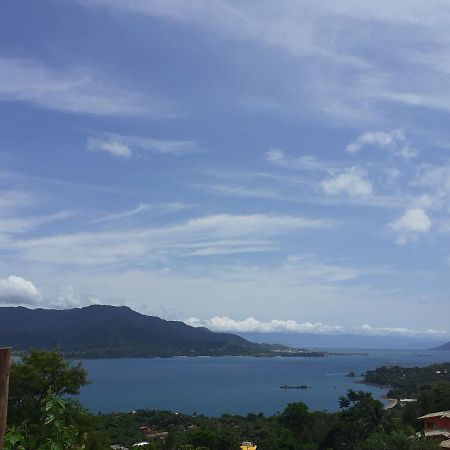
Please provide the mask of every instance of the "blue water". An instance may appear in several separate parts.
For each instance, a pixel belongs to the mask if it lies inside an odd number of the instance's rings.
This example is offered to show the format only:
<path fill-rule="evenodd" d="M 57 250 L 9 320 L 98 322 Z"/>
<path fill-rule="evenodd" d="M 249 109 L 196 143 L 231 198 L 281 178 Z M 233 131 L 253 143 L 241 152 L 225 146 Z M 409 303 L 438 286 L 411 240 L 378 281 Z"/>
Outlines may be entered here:
<path fill-rule="evenodd" d="M 358 380 L 344 376 L 353 370 L 356 374 L 385 365 L 423 366 L 436 362 L 450 362 L 450 352 L 419 350 L 370 350 L 367 356 L 331 356 L 323 358 L 281 358 L 221 357 L 154 359 L 114 359 L 86 360 L 82 363 L 87 370 L 91 384 L 81 390 L 80 401 L 93 412 L 131 411 L 137 409 L 160 409 L 217 416 L 223 413 L 244 414 L 251 412 L 263 412 L 266 416 L 282 410 L 288 402 L 303 401 L 313 410 L 338 410 L 338 398 L 349 389 L 363 389 L 371 392 L 382 401 L 388 390 L 354 383 Z M 284 384 L 292 385 L 307 384 L 312 389 L 302 390 L 279 389 Z"/>

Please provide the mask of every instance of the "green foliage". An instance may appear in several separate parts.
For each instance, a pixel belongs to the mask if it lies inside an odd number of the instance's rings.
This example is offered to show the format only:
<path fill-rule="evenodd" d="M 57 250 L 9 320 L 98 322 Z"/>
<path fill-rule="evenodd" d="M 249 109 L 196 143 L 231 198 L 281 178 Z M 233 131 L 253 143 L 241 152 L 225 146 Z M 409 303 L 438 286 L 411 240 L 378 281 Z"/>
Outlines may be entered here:
<path fill-rule="evenodd" d="M 18 425 L 26 421 L 30 423 L 38 422 L 40 418 L 40 406 L 50 390 L 56 398 L 69 394 L 78 394 L 81 386 L 87 385 L 87 372 L 79 365 L 71 365 L 60 353 L 37 350 L 33 350 L 19 361 L 12 364 L 10 376 L 10 393 L 8 411 L 8 420 L 11 425 Z"/>
<path fill-rule="evenodd" d="M 421 392 L 431 389 L 435 385 L 450 383 L 450 363 L 445 363 L 441 364 L 435 364 L 424 367 L 405 368 L 398 366 L 386 366 L 364 373 L 364 383 L 392 387 L 388 394 L 389 398 L 396 398 L 415 397 Z"/>
<path fill-rule="evenodd" d="M 279 417 L 280 423 L 285 426 L 301 440 L 305 440 L 304 439 L 312 423 L 311 417 L 308 412 L 308 408 L 307 405 L 301 402 L 296 403 L 289 403 Z"/>
<path fill-rule="evenodd" d="M 380 432 L 375 433 L 364 443 L 358 447 L 358 450 L 436 450 L 440 449 L 439 445 L 435 442 L 425 437 L 416 437 L 411 429 L 406 431 L 394 432 L 388 434 Z"/>
<path fill-rule="evenodd" d="M 75 426 L 67 424 L 65 418 L 65 402 L 60 398 L 56 397 L 49 393 L 43 403 L 43 409 L 39 426 L 39 433 L 30 433 L 30 429 L 27 423 L 17 427 L 13 427 L 7 432 L 5 440 L 5 450 L 63 450 L 68 449 L 72 450 L 85 448 L 84 443 L 85 437 L 77 430 Z"/>
<path fill-rule="evenodd" d="M 389 429 L 391 425 L 381 402 L 374 400 L 371 394 L 363 391 L 359 391 L 349 390 L 346 396 L 340 398 L 339 403 L 341 410 L 338 416 L 338 421 L 330 431 L 325 442 L 329 447 L 339 449 L 355 449 L 358 443 L 365 440 L 374 432 L 380 430 L 384 432 Z"/>

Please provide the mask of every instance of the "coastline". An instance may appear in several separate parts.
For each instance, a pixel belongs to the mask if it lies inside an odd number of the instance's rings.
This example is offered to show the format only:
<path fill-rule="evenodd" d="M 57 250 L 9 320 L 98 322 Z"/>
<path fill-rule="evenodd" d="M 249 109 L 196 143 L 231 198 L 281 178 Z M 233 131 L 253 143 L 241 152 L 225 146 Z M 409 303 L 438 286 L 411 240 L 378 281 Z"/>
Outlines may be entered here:
<path fill-rule="evenodd" d="M 398 400 L 396 399 L 392 399 L 388 397 L 384 397 L 388 400 L 388 404 L 386 406 L 385 404 L 385 409 L 391 409 L 397 406 L 398 402 Z"/>

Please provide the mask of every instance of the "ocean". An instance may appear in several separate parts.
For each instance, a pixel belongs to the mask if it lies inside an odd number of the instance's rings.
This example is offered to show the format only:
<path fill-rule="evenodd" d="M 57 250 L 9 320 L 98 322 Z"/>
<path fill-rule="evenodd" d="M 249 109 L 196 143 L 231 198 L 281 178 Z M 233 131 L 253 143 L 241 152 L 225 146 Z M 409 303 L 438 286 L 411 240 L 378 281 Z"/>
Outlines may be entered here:
<path fill-rule="evenodd" d="M 139 409 L 159 409 L 185 413 L 218 416 L 225 413 L 232 414 L 262 413 L 270 415 L 283 410 L 288 403 L 302 401 L 312 410 L 334 411 L 338 409 L 338 399 L 349 389 L 371 391 L 375 397 L 385 402 L 386 389 L 357 383 L 358 379 L 345 376 L 352 371 L 358 374 L 384 365 L 423 366 L 437 362 L 450 362 L 450 352 L 423 350 L 358 350 L 358 352 L 367 352 L 367 355 L 338 355 L 319 358 L 303 358 L 203 357 L 189 357 L 138 359 L 110 359 L 84 360 L 83 364 L 92 383 L 82 389 L 79 399 L 91 412 L 124 412 Z M 281 385 L 304 385 L 308 385 L 309 389 L 280 389 Z"/>

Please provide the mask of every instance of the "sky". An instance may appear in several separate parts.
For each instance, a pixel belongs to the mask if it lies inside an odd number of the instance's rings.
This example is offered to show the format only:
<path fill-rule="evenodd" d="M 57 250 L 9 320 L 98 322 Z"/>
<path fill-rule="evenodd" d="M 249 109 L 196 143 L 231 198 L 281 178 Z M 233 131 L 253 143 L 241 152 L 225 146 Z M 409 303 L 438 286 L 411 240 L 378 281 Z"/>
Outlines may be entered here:
<path fill-rule="evenodd" d="M 448 318 L 450 314 L 450 3 L 440 0 L 281 0 L 18 0 L 3 3 L 0 18 L 0 305 L 54 308 L 68 308 L 96 304 L 128 305 L 137 311 L 216 330 L 333 333 L 449 337 Z"/>

